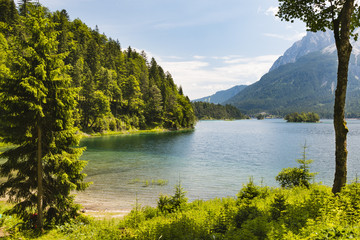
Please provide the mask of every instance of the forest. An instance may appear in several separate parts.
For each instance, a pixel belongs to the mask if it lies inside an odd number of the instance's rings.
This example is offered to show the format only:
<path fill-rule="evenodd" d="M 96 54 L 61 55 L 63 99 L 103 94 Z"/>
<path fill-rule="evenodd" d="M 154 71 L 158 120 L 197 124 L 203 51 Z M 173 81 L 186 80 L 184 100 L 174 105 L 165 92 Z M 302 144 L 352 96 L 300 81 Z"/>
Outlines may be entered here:
<path fill-rule="evenodd" d="M 79 159 L 85 149 L 77 147 L 80 140 L 80 131 L 88 133 L 137 129 L 166 129 L 175 130 L 194 127 L 195 117 L 189 98 L 184 95 L 181 87 L 176 86 L 170 73 L 166 72 L 159 66 L 153 57 L 149 63 L 144 52 L 139 53 L 130 47 L 123 51 L 119 42 L 100 34 L 98 28 L 92 30 L 78 18 L 72 21 L 65 10 L 52 12 L 38 2 L 27 0 L 20 1 L 17 8 L 13 0 L 0 0 L 0 142 L 10 145 L 0 155 L 2 162 L 0 166 L 0 195 L 13 205 L 5 214 L 15 215 L 27 223 L 36 222 L 37 230 L 63 224 L 79 216 L 80 205 L 75 203 L 74 191 L 84 191 L 91 183 L 83 182 L 86 175 L 82 171 L 88 162 Z"/>
<path fill-rule="evenodd" d="M 199 120 L 208 120 L 215 119 L 219 120 L 223 119 L 227 120 L 236 119 L 245 119 L 249 118 L 249 117 L 241 113 L 240 110 L 233 106 L 228 104 L 224 106 L 224 105 L 217 104 L 204 102 L 193 102 L 192 104 L 194 109 L 195 115 Z"/>
<path fill-rule="evenodd" d="M 182 88 L 176 85 L 170 73 L 165 71 L 159 66 L 154 58 L 149 61 L 144 51 L 138 52 L 130 47 L 124 50 L 121 47 L 120 42 L 100 33 L 98 28 L 91 29 L 79 19 L 71 21 L 69 16 L 65 10 L 53 12 L 44 9 L 43 17 L 53 24 L 52 30 L 56 36 L 56 54 L 63 55 L 63 61 L 66 69 L 66 73 L 71 79 L 71 86 L 77 90 L 76 97 L 77 104 L 75 117 L 75 126 L 85 132 L 95 132 L 127 130 L 132 128 L 141 129 L 149 129 L 157 127 L 169 129 L 175 129 L 193 127 L 195 123 L 195 117 L 188 97 L 183 94 Z M 23 24 L 15 5 L 12 0 L 1 0 L 0 19 L 1 56 L 5 56 L 4 51 L 7 51 L 6 65 L 11 66 L 15 61 L 11 61 L 11 55 L 23 51 L 27 46 L 21 45 L 16 42 L 19 35 L 25 34 L 30 30 L 19 27 Z M 29 3 L 28 11 L 32 11 L 30 5 L 31 1 L 23 1 Z"/>

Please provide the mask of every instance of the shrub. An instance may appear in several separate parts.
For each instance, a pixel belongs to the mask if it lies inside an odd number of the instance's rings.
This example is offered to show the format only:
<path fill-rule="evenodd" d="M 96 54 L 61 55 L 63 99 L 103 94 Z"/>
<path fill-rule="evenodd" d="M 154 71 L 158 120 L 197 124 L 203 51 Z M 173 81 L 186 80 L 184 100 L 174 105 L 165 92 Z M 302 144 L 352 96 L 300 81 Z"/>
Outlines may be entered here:
<path fill-rule="evenodd" d="M 186 193 L 182 187 L 180 181 L 175 187 L 175 191 L 174 195 L 170 197 L 166 195 L 160 195 L 157 206 L 160 211 L 164 213 L 171 213 L 182 209 L 186 204 L 188 200 L 185 196 L 186 196 Z"/>
<path fill-rule="evenodd" d="M 309 171 L 310 167 L 308 166 L 314 161 L 310 159 L 306 159 L 306 149 L 308 148 L 305 143 L 303 147 L 303 159 L 299 159 L 295 160 L 301 165 L 299 167 L 287 168 L 283 169 L 276 177 L 275 179 L 280 183 L 281 187 L 289 188 L 297 186 L 304 186 L 308 188 L 309 188 L 310 184 L 310 180 L 314 179 L 314 176 L 318 173 L 312 173 Z"/>
<path fill-rule="evenodd" d="M 248 183 L 244 186 L 243 187 L 237 195 L 239 201 L 237 202 L 241 203 L 241 200 L 245 200 L 246 201 L 251 200 L 255 198 L 260 195 L 261 191 L 260 192 L 260 187 L 254 184 L 253 179 L 254 178 L 250 178 Z"/>
<path fill-rule="evenodd" d="M 239 207 L 235 216 L 235 223 L 237 228 L 241 228 L 244 223 L 249 220 L 252 220 L 262 215 L 262 212 L 255 206 L 251 206 L 247 204 L 244 204 Z"/>

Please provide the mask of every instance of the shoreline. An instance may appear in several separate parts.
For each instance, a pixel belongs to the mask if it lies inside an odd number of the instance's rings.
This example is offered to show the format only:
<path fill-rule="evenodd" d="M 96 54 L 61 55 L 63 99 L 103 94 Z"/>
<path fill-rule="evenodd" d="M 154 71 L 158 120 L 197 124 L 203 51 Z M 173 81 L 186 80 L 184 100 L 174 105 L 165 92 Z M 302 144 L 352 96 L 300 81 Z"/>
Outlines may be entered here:
<path fill-rule="evenodd" d="M 121 131 L 107 131 L 95 133 L 88 133 L 80 131 L 77 133 L 81 136 L 81 140 L 83 138 L 88 138 L 99 137 L 108 136 L 127 135 L 145 134 L 160 133 L 180 132 L 194 131 L 196 127 L 191 127 L 193 128 L 170 129 L 161 128 L 157 128 L 146 130 L 133 129 Z"/>

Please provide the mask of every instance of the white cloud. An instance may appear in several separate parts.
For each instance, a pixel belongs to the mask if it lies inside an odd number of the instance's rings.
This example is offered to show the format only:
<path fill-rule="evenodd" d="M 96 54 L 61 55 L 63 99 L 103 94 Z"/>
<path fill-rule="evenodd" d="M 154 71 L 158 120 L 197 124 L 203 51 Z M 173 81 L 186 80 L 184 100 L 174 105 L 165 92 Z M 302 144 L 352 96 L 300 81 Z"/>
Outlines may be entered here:
<path fill-rule="evenodd" d="M 294 42 L 299 40 L 306 35 L 306 32 L 300 32 L 302 33 L 296 32 L 292 34 L 281 35 L 281 34 L 268 33 L 264 33 L 263 35 L 268 37 L 280 39 L 288 41 Z"/>
<path fill-rule="evenodd" d="M 60 10 L 67 7 L 71 5 L 84 4 L 91 2 L 94 2 L 94 0 L 79 0 L 75 1 L 71 0 L 64 0 L 60 1 L 56 0 L 39 0 L 40 4 L 41 4 L 44 6 L 48 7 L 53 11 Z"/>
<path fill-rule="evenodd" d="M 185 94 L 194 99 L 210 95 L 218 91 L 227 89 L 233 86 L 243 84 L 251 84 L 259 80 L 263 74 L 267 73 L 272 64 L 280 56 L 276 55 L 268 55 L 251 58 L 243 58 L 240 56 L 228 56 L 216 57 L 215 62 L 213 57 L 206 61 L 202 59 L 194 61 L 175 61 L 171 62 L 165 61 L 158 61 L 165 71 L 169 71 L 172 75 L 176 84 L 182 86 Z M 222 65 L 219 67 L 214 67 L 214 65 Z"/>
<path fill-rule="evenodd" d="M 265 15 L 271 16 L 275 16 L 276 15 L 278 11 L 278 7 L 270 6 L 272 7 L 270 7 L 266 10 L 265 11 Z"/>
<path fill-rule="evenodd" d="M 195 55 L 197 56 L 193 56 L 193 58 L 199 60 L 207 58 L 204 56 L 199 56 Z"/>

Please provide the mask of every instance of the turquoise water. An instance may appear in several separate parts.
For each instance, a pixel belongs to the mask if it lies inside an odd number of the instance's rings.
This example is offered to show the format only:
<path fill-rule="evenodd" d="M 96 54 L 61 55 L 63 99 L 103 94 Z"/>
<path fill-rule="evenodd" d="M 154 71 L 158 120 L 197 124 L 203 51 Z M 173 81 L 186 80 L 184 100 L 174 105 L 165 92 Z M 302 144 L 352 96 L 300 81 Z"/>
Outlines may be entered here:
<path fill-rule="evenodd" d="M 249 177 L 253 177 L 256 183 L 271 186 L 278 186 L 274 178 L 282 168 L 298 165 L 295 160 L 302 157 L 302 146 L 306 143 L 309 147 L 307 151 L 307 157 L 314 160 L 310 170 L 318 173 L 315 180 L 331 186 L 333 180 L 334 172 L 334 132 L 331 120 L 324 120 L 320 123 L 287 123 L 282 120 L 242 120 L 240 121 L 199 121 L 194 131 L 184 132 L 158 133 L 131 135 L 108 136 L 83 139 L 80 144 L 87 147 L 87 151 L 83 154 L 82 159 L 89 161 L 85 171 L 88 175 L 87 180 L 93 182 L 90 188 L 83 193 L 78 194 L 77 199 L 87 208 L 115 210 L 126 209 L 131 209 L 135 203 L 136 198 L 141 205 L 155 205 L 160 193 L 172 194 L 174 185 L 180 180 L 190 200 L 199 199 L 208 199 L 218 197 L 235 196 Z M 350 131 L 348 135 L 348 173 L 349 179 L 353 179 L 360 171 L 360 152 L 359 148 L 360 138 L 360 120 L 348 120 L 348 126 Z M 164 186 L 153 185 L 145 186 L 145 180 L 150 181 L 160 179 L 167 180 L 168 184 Z"/>

